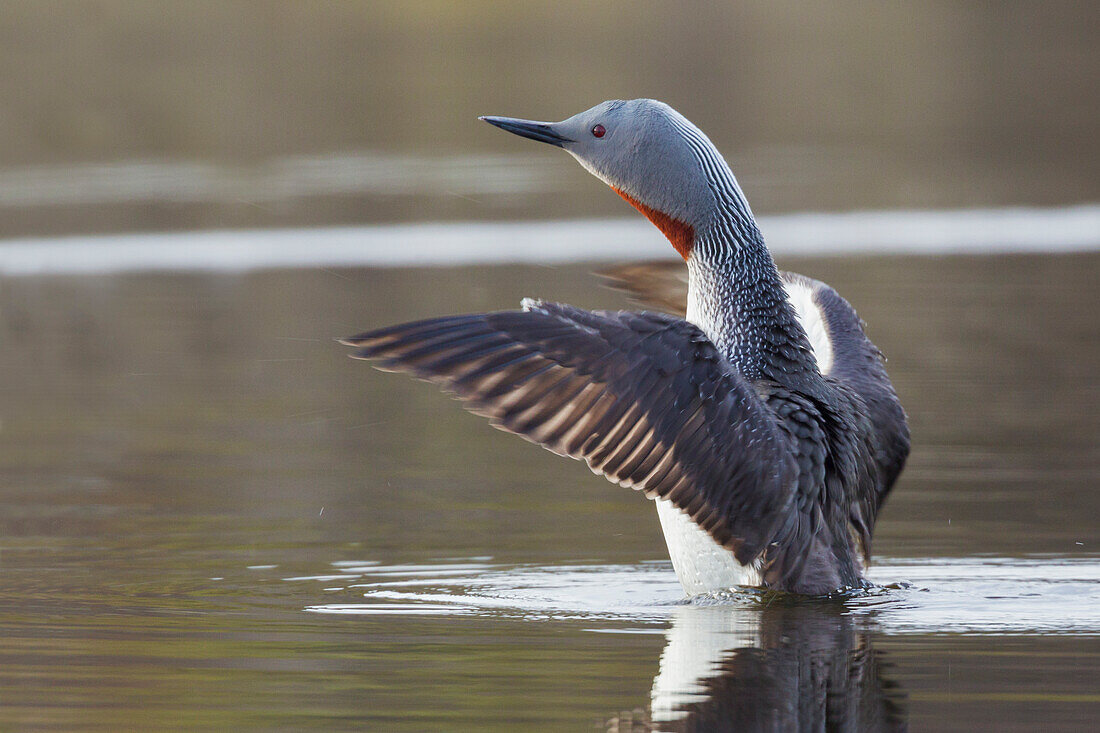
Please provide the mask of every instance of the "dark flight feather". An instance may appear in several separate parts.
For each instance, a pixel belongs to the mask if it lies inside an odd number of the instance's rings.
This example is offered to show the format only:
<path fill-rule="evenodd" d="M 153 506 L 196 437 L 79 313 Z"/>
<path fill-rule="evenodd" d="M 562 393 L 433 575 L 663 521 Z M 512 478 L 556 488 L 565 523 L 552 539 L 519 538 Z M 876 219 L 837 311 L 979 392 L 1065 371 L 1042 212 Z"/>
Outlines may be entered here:
<path fill-rule="evenodd" d="M 368 332 L 343 341 L 356 349 L 354 357 L 375 360 L 379 368 L 407 372 L 443 386 L 461 399 L 469 410 L 488 417 L 496 427 L 518 434 L 557 453 L 586 461 L 592 470 L 621 485 L 671 500 L 746 565 L 761 555 L 787 521 L 798 498 L 799 473 L 789 429 L 780 424 L 755 387 L 736 375 L 698 328 L 678 318 L 657 313 L 591 312 L 565 305 L 526 301 L 522 310 L 437 318 Z"/>
<path fill-rule="evenodd" d="M 837 387 L 848 390 L 861 405 L 870 423 L 870 449 L 876 469 L 873 491 L 858 498 L 851 520 L 860 537 L 864 553 L 869 554 L 871 533 L 878 512 L 904 466 L 909 452 L 910 440 L 906 417 L 886 372 L 881 352 L 867 337 L 861 320 L 852 306 L 829 285 L 793 272 L 779 271 L 780 278 L 786 283 L 797 283 L 811 289 L 815 303 L 822 309 L 829 340 L 833 351 L 833 362 L 826 378 Z M 615 266 L 599 272 L 609 286 L 625 293 L 634 301 L 679 316 L 685 315 L 688 286 L 686 269 L 679 260 L 663 260 Z"/>

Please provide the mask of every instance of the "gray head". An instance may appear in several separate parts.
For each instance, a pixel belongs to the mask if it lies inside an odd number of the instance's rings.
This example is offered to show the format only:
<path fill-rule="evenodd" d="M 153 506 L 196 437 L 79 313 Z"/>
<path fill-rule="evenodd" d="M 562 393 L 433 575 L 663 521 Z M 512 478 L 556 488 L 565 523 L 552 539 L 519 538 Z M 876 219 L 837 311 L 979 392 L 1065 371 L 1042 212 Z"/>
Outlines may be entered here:
<path fill-rule="evenodd" d="M 690 255 L 692 237 L 714 227 L 724 205 L 739 201 L 741 211 L 751 222 L 751 213 L 729 168 L 708 138 L 689 121 L 665 103 L 649 99 L 606 101 L 560 122 L 552 123 L 501 117 L 481 117 L 485 121 L 515 134 L 563 148 L 577 159 L 588 171 L 608 184 L 660 227 L 686 259 Z"/>

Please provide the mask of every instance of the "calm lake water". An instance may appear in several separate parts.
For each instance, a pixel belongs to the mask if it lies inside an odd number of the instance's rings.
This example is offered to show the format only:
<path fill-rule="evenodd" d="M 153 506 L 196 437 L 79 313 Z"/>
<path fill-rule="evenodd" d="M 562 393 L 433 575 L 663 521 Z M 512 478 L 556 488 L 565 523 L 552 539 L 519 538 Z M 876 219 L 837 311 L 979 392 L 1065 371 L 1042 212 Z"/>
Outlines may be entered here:
<path fill-rule="evenodd" d="M 593 307 L 626 307 L 623 296 L 601 287 L 589 265 L 384 269 L 300 269 L 231 274 L 141 273 L 0 278 L 0 729 L 169 730 L 787 730 L 791 729 L 1082 730 L 1100 716 L 1100 514 L 1098 253 L 1032 255 L 781 258 L 780 265 L 830 282 L 856 306 L 883 352 L 913 428 L 914 453 L 877 527 L 873 592 L 833 600 L 792 602 L 743 593 L 684 603 L 650 503 L 570 462 L 492 429 L 430 386 L 351 362 L 333 338 L 385 323 L 444 313 L 513 307 L 527 294 Z"/>
<path fill-rule="evenodd" d="M 7 0 L 0 5 L 0 584 L 0 731 L 241 730 L 515 731 L 784 730 L 1083 730 L 1100 718 L 1100 117 L 1097 3 L 837 3 L 818 13 L 799 3 L 663 3 L 513 2 L 410 0 L 350 3 Z M 433 387 L 351 361 L 333 338 L 416 317 L 514 307 L 527 295 L 610 309 L 628 306 L 581 262 L 670 256 L 666 241 L 623 202 L 560 151 L 517 139 L 476 120 L 482 114 L 559 120 L 608 98 L 662 98 L 700 126 L 730 161 L 782 266 L 829 282 L 855 305 L 880 347 L 912 423 L 913 455 L 877 526 L 872 592 L 826 601 L 795 603 L 744 592 L 684 603 L 650 502 L 472 417 Z"/>

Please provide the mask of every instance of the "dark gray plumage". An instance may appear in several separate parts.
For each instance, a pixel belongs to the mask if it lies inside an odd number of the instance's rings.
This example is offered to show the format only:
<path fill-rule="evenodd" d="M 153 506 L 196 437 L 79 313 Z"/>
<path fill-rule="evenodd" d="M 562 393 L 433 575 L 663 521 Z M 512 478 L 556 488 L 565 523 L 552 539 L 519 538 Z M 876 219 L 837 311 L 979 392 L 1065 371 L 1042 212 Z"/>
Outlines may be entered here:
<path fill-rule="evenodd" d="M 864 325 L 854 308 L 828 284 L 794 272 L 778 271 L 783 283 L 798 284 L 810 290 L 817 305 L 821 308 L 834 358 L 828 377 L 858 394 L 871 425 L 872 452 L 877 469 L 873 491 L 860 499 L 858 510 L 852 518 L 853 527 L 859 531 L 862 550 L 869 559 L 871 534 L 877 513 L 904 467 L 910 449 L 910 437 L 906 417 L 887 374 L 882 354 L 865 334 Z M 683 264 L 671 260 L 634 263 L 607 268 L 599 273 L 610 287 L 622 291 L 639 304 L 657 307 L 666 312 L 680 316 L 686 315 L 688 288 L 688 281 Z"/>
<path fill-rule="evenodd" d="M 530 303 L 524 311 L 509 311 L 428 320 L 361 334 L 344 342 L 357 347 L 356 358 L 380 359 L 379 368 L 406 371 L 444 386 L 466 402 L 468 408 L 489 418 L 495 426 L 525 437 L 560 454 L 585 460 L 593 470 L 624 486 L 640 489 L 652 497 L 669 498 L 745 564 L 759 556 L 790 509 L 799 469 L 785 434 L 751 386 L 736 376 L 698 328 L 680 319 L 657 313 L 591 312 L 561 304 Z"/>
<path fill-rule="evenodd" d="M 649 100 L 605 103 L 557 124 L 487 117 L 497 127 L 566 149 L 661 228 L 688 263 L 688 320 L 657 313 L 591 312 L 565 305 L 525 301 L 523 310 L 445 317 L 372 331 L 346 340 L 359 358 L 379 360 L 380 368 L 407 372 L 442 385 L 496 425 L 564 455 L 585 460 L 595 472 L 678 507 L 673 520 L 660 515 L 674 565 L 687 591 L 713 590 L 754 577 L 771 588 L 816 595 L 860 584 L 878 510 L 904 464 L 910 442 L 905 417 L 873 344 L 851 306 L 824 283 L 777 271 L 735 178 L 707 137 L 667 105 Z M 736 566 L 751 569 L 755 576 L 739 575 Z"/>

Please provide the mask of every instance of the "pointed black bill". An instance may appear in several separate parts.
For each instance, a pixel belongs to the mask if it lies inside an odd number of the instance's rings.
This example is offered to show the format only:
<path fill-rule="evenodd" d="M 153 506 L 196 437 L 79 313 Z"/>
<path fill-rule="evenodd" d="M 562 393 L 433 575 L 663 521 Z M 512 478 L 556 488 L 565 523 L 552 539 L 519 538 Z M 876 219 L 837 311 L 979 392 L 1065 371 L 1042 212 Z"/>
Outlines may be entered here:
<path fill-rule="evenodd" d="M 482 116 L 480 119 L 500 128 L 523 137 L 561 147 L 566 143 L 574 141 L 561 135 L 553 129 L 553 123 L 540 122 L 506 117 Z"/>

